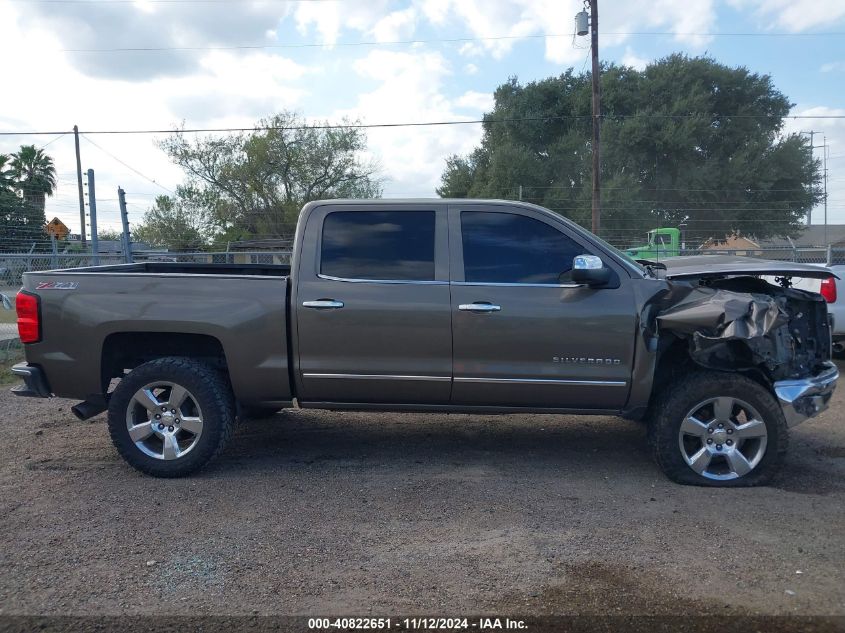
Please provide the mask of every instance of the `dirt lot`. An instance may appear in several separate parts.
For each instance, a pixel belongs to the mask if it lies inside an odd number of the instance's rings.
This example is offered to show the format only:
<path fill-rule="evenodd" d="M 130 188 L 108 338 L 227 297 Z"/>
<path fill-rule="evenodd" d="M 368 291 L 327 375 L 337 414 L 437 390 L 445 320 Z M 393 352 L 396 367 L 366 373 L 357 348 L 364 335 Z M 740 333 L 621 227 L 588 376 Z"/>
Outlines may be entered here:
<path fill-rule="evenodd" d="M 762 614 L 845 615 L 845 389 L 840 389 L 830 412 L 795 429 L 789 460 L 776 484 L 758 489 L 718 490 L 676 486 L 665 480 L 648 458 L 642 426 L 609 418 L 580 417 L 351 414 L 294 411 L 242 425 L 224 456 L 210 469 L 188 480 L 155 480 L 125 467 L 109 443 L 103 416 L 87 422 L 74 420 L 67 401 L 17 399 L 2 388 L 0 447 L 0 606 L 2 614 L 442 614 L 467 613 Z"/>

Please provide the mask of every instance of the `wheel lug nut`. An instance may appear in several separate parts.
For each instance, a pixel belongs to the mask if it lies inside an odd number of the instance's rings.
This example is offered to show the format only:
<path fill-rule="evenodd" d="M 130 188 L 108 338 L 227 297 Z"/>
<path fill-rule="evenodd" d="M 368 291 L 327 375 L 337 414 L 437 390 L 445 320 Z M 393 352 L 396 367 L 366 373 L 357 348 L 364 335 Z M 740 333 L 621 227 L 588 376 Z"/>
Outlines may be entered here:
<path fill-rule="evenodd" d="M 173 432 L 174 430 L 174 426 L 170 425 L 172 426 L 168 426 L 168 430 L 169 432 Z"/>
<path fill-rule="evenodd" d="M 728 429 L 727 432 L 729 434 L 733 434 L 733 429 Z"/>
<path fill-rule="evenodd" d="M 161 415 L 160 414 L 156 414 L 155 417 L 156 420 L 161 419 Z"/>
<path fill-rule="evenodd" d="M 158 429 L 161 430 L 165 429 L 164 428 L 164 425 L 160 423 L 158 425 Z"/>
<path fill-rule="evenodd" d="M 708 438 L 707 440 L 707 444 L 712 444 L 713 442 L 712 438 Z"/>
<path fill-rule="evenodd" d="M 162 406 L 161 409 L 163 412 L 167 412 L 165 411 L 167 410 L 165 406 Z"/>
<path fill-rule="evenodd" d="M 718 426 L 719 429 L 724 428 L 724 424 L 723 423 L 719 423 Z"/>
<path fill-rule="evenodd" d="M 175 409 L 171 409 L 171 413 L 174 414 L 176 413 L 176 410 Z"/>
<path fill-rule="evenodd" d="M 717 444 L 716 447 L 717 450 L 721 450 L 722 449 L 722 445 L 721 444 Z"/>
<path fill-rule="evenodd" d="M 708 433 L 711 433 L 711 435 L 714 431 L 715 430 L 711 427 L 709 428 L 708 429 Z"/>
<path fill-rule="evenodd" d="M 730 446 L 734 443 L 733 442 L 731 439 L 728 439 L 726 442 L 727 445 Z"/>
<path fill-rule="evenodd" d="M 173 421 L 178 425 L 180 422 L 180 420 L 181 419 L 177 418 Z"/>

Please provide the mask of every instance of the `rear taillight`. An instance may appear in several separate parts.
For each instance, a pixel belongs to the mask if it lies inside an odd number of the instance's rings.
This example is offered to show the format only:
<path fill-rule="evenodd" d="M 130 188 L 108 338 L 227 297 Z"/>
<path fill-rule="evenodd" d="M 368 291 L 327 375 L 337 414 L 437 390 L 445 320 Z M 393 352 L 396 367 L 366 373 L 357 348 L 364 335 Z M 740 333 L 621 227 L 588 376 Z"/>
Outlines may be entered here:
<path fill-rule="evenodd" d="M 40 312 L 39 300 L 38 296 L 21 291 L 17 294 L 16 301 L 17 320 L 19 336 L 22 343 L 34 343 L 39 341 L 41 337 Z"/>
<path fill-rule="evenodd" d="M 830 277 L 822 280 L 820 289 L 820 293 L 828 303 L 835 303 L 837 299 L 837 291 L 835 279 L 836 278 Z"/>

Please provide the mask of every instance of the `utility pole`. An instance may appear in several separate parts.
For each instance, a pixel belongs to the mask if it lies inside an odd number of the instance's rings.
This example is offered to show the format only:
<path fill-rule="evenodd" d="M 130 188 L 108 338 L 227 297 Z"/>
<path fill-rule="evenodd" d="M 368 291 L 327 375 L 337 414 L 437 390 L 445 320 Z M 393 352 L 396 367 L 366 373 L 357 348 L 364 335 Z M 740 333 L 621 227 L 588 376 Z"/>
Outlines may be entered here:
<path fill-rule="evenodd" d="M 592 66 L 592 137 L 591 145 L 592 153 L 592 233 L 599 234 L 601 221 L 600 178 L 600 119 L 601 115 L 600 96 L 600 74 L 598 40 L 598 15 L 597 0 L 584 0 L 584 9 L 575 16 L 576 34 L 580 36 L 586 35 L 589 28 Z M 589 16 L 585 10 L 589 7 Z"/>
<path fill-rule="evenodd" d="M 85 207 L 83 187 L 79 140 L 78 125 L 73 126 L 75 145 L 78 189 L 80 216 L 80 231 L 81 243 L 84 249 L 86 246 Z"/>
<path fill-rule="evenodd" d="M 126 207 L 125 192 L 121 187 L 118 187 L 118 197 L 122 226 L 122 237 L 124 253 L 124 259 L 125 263 L 133 263 L 129 226 L 128 215 Z"/>
<path fill-rule="evenodd" d="M 590 8 L 591 51 L 592 63 L 592 196 L 592 232 L 598 236 L 600 230 L 601 212 L 600 187 L 600 73 L 598 51 L 598 17 L 597 0 L 589 0 Z"/>
<path fill-rule="evenodd" d="M 92 265 L 99 265 L 98 239 L 97 228 L 96 205 L 95 186 L 94 169 L 88 169 L 87 173 L 89 204 L 90 223 L 91 233 Z"/>
<path fill-rule="evenodd" d="M 824 230 L 825 244 L 829 246 L 828 235 L 828 190 L 827 192 L 828 174 L 827 162 L 828 154 L 828 146 L 826 142 L 826 134 L 823 137 L 823 164 L 824 186 Z"/>

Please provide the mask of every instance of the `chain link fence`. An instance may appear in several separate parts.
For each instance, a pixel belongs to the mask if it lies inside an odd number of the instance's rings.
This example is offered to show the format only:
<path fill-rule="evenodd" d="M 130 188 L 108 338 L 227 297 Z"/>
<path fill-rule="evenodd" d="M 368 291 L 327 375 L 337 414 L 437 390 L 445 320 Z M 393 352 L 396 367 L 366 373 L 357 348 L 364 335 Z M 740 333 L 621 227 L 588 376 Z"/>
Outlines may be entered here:
<path fill-rule="evenodd" d="M 845 264 L 845 248 L 819 247 L 779 247 L 761 248 L 721 249 L 716 247 L 704 249 L 687 249 L 678 251 L 680 256 L 706 255 L 725 255 L 747 257 L 783 261 L 832 265 Z"/>
<path fill-rule="evenodd" d="M 0 291 L 14 303 L 14 296 L 20 287 L 23 273 L 61 269 L 69 269 L 94 265 L 90 254 L 0 253 Z M 680 256 L 705 255 L 727 255 L 827 265 L 845 264 L 845 248 L 815 247 L 782 247 L 778 248 L 733 249 L 687 249 L 680 251 Z M 271 251 L 247 251 L 168 253 L 133 253 L 134 262 L 146 261 L 215 264 L 290 264 L 291 250 L 275 250 Z M 13 312 L 0 307 L 0 353 L 8 346 L 17 344 L 17 331 Z M 99 265 L 110 265 L 125 263 L 121 254 L 100 254 Z M 660 255 L 658 260 L 666 256 Z"/>

